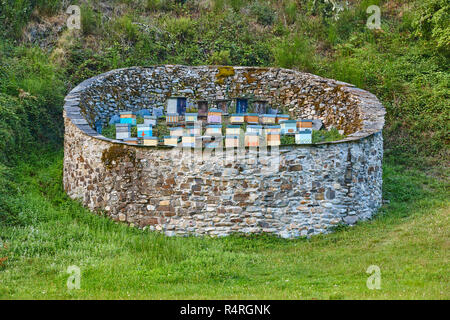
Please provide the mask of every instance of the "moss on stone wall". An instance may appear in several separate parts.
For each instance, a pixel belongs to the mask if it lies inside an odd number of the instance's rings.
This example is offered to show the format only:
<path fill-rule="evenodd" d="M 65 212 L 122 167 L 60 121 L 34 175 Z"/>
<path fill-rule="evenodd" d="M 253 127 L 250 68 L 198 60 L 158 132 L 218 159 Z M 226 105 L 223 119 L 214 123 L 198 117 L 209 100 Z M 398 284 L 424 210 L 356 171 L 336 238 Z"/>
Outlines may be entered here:
<path fill-rule="evenodd" d="M 224 80 L 227 78 L 235 75 L 235 71 L 233 67 L 231 66 L 220 66 L 222 67 L 218 67 L 218 72 L 216 75 L 216 83 L 219 84 L 224 84 Z"/>
<path fill-rule="evenodd" d="M 112 145 L 112 146 L 104 150 L 102 154 L 101 160 L 104 164 L 107 169 L 111 169 L 116 166 L 120 162 L 129 162 L 134 165 L 136 161 L 136 153 L 133 149 L 125 147 L 124 145 Z"/>

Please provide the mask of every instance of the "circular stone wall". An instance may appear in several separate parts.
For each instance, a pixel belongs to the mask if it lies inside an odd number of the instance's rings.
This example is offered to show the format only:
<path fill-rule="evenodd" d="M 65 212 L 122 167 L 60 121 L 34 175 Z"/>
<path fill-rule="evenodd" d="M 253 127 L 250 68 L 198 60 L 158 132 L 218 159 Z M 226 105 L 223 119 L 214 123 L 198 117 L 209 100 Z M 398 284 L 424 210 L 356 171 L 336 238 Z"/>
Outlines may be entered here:
<path fill-rule="evenodd" d="M 382 165 L 383 149 L 382 132 L 385 110 L 374 95 L 345 83 L 287 69 L 269 68 L 201 66 L 197 67 L 166 65 L 150 67 L 137 67 L 115 70 L 84 81 L 66 96 L 64 109 L 65 137 L 64 171 L 63 180 L 65 190 L 71 198 L 78 199 L 93 211 L 103 211 L 113 219 L 134 225 L 162 231 L 168 235 L 228 235 L 234 232 L 251 233 L 267 232 L 286 237 L 295 237 L 328 232 L 339 224 L 352 224 L 372 217 L 382 203 Z M 285 146 L 259 153 L 247 149 L 231 160 L 220 154 L 205 153 L 201 156 L 176 148 L 135 146 L 99 135 L 92 127 L 97 120 L 106 123 L 107 119 L 121 110 L 137 110 L 163 106 L 169 96 L 185 96 L 191 105 L 197 100 L 211 100 L 237 97 L 251 95 L 287 109 L 293 118 L 321 119 L 326 127 L 334 127 L 345 132 L 346 136 L 343 140 L 307 146 Z"/>

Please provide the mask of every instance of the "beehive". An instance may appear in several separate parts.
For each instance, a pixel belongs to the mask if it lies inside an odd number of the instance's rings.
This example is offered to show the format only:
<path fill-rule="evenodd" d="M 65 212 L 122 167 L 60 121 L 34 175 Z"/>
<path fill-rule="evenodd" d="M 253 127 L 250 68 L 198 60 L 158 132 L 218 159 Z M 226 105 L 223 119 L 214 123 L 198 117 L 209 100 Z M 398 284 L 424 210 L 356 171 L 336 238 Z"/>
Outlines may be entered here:
<path fill-rule="evenodd" d="M 241 129 L 239 125 L 228 125 L 226 129 L 226 135 L 239 135 Z"/>
<path fill-rule="evenodd" d="M 178 112 L 177 109 L 177 98 L 175 97 L 171 97 L 167 99 L 167 103 L 166 112 L 168 114 L 174 114 Z"/>
<path fill-rule="evenodd" d="M 308 129 L 306 129 L 299 131 L 295 136 L 295 143 L 298 144 L 312 144 L 312 130 Z"/>
<path fill-rule="evenodd" d="M 168 146 L 172 146 L 176 147 L 177 146 L 179 141 L 180 141 L 180 137 L 169 136 L 165 136 L 164 139 L 164 145 Z"/>
<path fill-rule="evenodd" d="M 230 118 L 230 123 L 235 124 L 243 124 L 245 121 L 245 115 L 243 114 L 232 114 Z"/>
<path fill-rule="evenodd" d="M 198 100 L 197 103 L 198 117 L 206 117 L 208 112 L 208 101 L 206 100 Z"/>
<path fill-rule="evenodd" d="M 312 120 L 305 120 L 301 119 L 303 120 L 297 120 L 297 127 L 299 130 L 310 129 L 312 128 L 312 124 L 313 124 Z"/>
<path fill-rule="evenodd" d="M 247 131 L 245 132 L 252 133 L 259 133 L 257 134 L 262 135 L 263 131 L 263 127 L 260 125 L 248 125 L 247 127 Z"/>
<path fill-rule="evenodd" d="M 186 128 L 185 133 L 188 134 L 192 134 L 197 136 L 201 135 L 201 127 L 199 126 L 195 126 L 195 125 L 193 126 L 186 126 Z"/>
<path fill-rule="evenodd" d="M 205 144 L 205 148 L 208 149 L 215 149 L 220 147 L 222 142 L 222 137 L 220 136 L 216 136 L 214 140 L 212 142 L 211 140 L 206 142 Z"/>
<path fill-rule="evenodd" d="M 195 146 L 196 136 L 193 134 L 184 134 L 182 138 L 182 147 L 187 148 L 194 148 Z"/>
<path fill-rule="evenodd" d="M 167 125 L 173 125 L 178 124 L 179 115 L 176 113 L 170 113 L 172 114 L 167 114 L 166 117 L 166 121 Z"/>
<path fill-rule="evenodd" d="M 276 122 L 276 115 L 272 114 L 264 114 L 260 116 L 261 123 L 264 124 L 268 125 L 271 124 L 275 124 Z"/>
<path fill-rule="evenodd" d="M 127 123 L 119 123 L 115 125 L 116 133 L 116 139 L 123 139 L 130 138 L 131 136 L 131 125 Z"/>
<path fill-rule="evenodd" d="M 182 127 L 171 127 L 173 128 L 169 128 L 170 134 L 170 136 L 174 136 L 179 137 L 183 136 L 183 132 L 184 128 Z"/>
<path fill-rule="evenodd" d="M 237 114 L 246 113 L 248 108 L 248 99 L 244 98 L 236 98 L 236 112 Z"/>
<path fill-rule="evenodd" d="M 249 113 L 245 114 L 245 122 L 252 124 L 258 124 L 259 122 L 259 115 L 255 113 Z"/>
<path fill-rule="evenodd" d="M 253 103 L 253 111 L 261 115 L 261 114 L 265 114 L 267 110 L 267 102 L 269 101 L 263 100 L 254 100 Z"/>
<path fill-rule="evenodd" d="M 280 134 L 281 132 L 281 126 L 279 125 L 270 125 L 272 126 L 268 126 L 264 127 L 264 130 L 266 134 L 271 133 L 276 133 Z"/>
<path fill-rule="evenodd" d="M 138 124 L 137 127 L 137 137 L 140 138 L 151 137 L 152 135 L 152 126 L 145 124 Z"/>
<path fill-rule="evenodd" d="M 153 115 L 145 115 L 144 118 L 144 124 L 154 126 L 156 126 L 157 122 L 157 117 Z"/>
<path fill-rule="evenodd" d="M 228 148 L 238 148 L 239 146 L 239 136 L 237 135 L 227 135 L 225 138 L 225 147 Z"/>
<path fill-rule="evenodd" d="M 279 146 L 280 144 L 280 133 L 270 132 L 268 134 L 267 132 L 266 138 L 267 146 Z"/>
<path fill-rule="evenodd" d="M 222 133 L 222 125 L 208 125 L 207 127 L 206 125 L 206 130 L 205 134 L 208 135 L 221 135 Z"/>
<path fill-rule="evenodd" d="M 246 132 L 245 135 L 245 146 L 248 147 L 258 147 L 259 145 L 260 136 L 258 133 L 250 132 Z"/>
<path fill-rule="evenodd" d="M 232 100 L 226 99 L 217 99 L 219 100 L 215 100 L 214 102 L 216 106 L 216 109 L 222 110 L 223 114 L 228 114 L 229 110 L 229 105 L 231 101 Z"/>
<path fill-rule="evenodd" d="M 185 113 L 185 121 L 186 123 L 190 123 L 197 122 L 198 120 L 198 113 Z"/>
<path fill-rule="evenodd" d="M 222 111 L 218 109 L 210 109 L 208 113 L 207 123 L 215 123 L 217 124 L 222 122 Z"/>
<path fill-rule="evenodd" d="M 143 145 L 150 146 L 157 146 L 158 144 L 158 138 L 156 137 L 146 137 L 142 139 Z"/>
<path fill-rule="evenodd" d="M 138 138 L 134 138 L 135 137 L 131 138 L 127 138 L 123 139 L 123 141 L 129 144 L 136 144 L 137 146 L 138 142 Z"/>
<path fill-rule="evenodd" d="M 282 122 L 283 121 L 289 120 L 289 115 L 285 114 L 277 114 L 276 117 L 276 123 L 278 124 Z"/>
<path fill-rule="evenodd" d="M 120 122 L 121 124 L 125 124 L 136 125 L 136 115 L 131 111 L 124 111 L 120 112 Z"/>
<path fill-rule="evenodd" d="M 296 133 L 297 131 L 297 121 L 295 120 L 285 120 L 280 123 L 281 129 L 281 134 L 288 135 L 292 135 Z"/>

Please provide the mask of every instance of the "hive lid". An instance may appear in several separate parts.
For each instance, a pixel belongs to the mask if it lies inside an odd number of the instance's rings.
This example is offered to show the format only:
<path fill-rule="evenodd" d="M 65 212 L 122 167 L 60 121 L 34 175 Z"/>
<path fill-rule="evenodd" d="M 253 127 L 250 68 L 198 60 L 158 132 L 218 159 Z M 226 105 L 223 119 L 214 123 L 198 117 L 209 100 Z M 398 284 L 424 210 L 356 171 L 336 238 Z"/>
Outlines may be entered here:
<path fill-rule="evenodd" d="M 223 111 L 219 109 L 215 108 L 210 109 L 208 112 L 218 112 L 222 113 Z"/>

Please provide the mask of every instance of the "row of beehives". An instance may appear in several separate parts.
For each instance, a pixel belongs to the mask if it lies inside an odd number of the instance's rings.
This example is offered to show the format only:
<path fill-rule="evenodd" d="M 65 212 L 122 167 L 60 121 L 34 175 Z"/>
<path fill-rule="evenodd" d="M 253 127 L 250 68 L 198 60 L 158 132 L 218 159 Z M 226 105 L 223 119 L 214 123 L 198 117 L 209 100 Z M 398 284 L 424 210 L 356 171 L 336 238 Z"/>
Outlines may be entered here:
<path fill-rule="evenodd" d="M 226 134 L 225 144 L 228 146 L 234 146 L 240 135 L 245 135 L 245 146 L 258 146 L 262 136 L 266 144 L 270 146 L 280 145 L 280 135 L 296 135 L 296 143 L 306 144 L 311 142 L 312 124 L 312 120 L 286 120 L 290 116 L 284 115 L 279 115 L 279 117 L 270 117 L 274 122 L 264 122 L 266 126 L 259 125 L 259 116 L 255 119 L 247 115 L 236 115 L 236 118 L 230 120 L 231 123 L 225 128 Z M 128 143 L 155 146 L 159 143 L 158 138 L 153 136 L 153 127 L 157 122 L 157 118 L 152 116 L 144 116 L 144 124 L 137 124 L 137 138 L 131 138 L 131 126 L 136 124 L 136 116 L 131 112 L 121 112 L 121 123 L 116 124 L 116 139 L 121 139 Z M 163 142 L 164 145 L 175 146 L 181 141 L 183 146 L 195 146 L 195 137 L 202 136 L 202 129 L 201 122 L 197 122 L 195 118 L 190 118 L 188 113 L 185 119 L 186 124 L 193 123 L 184 127 L 178 126 L 170 127 L 170 136 L 164 137 Z M 220 120 L 207 125 L 204 134 L 206 137 L 211 136 L 215 137 L 214 142 L 207 143 L 205 146 L 213 146 L 219 142 L 219 138 L 222 134 L 222 125 Z M 246 132 L 241 134 L 241 124 L 248 123 Z"/>

